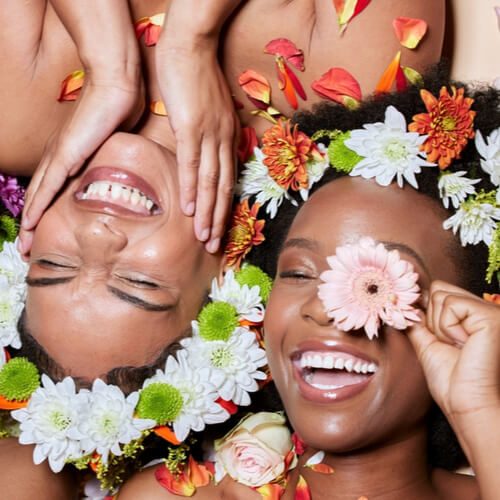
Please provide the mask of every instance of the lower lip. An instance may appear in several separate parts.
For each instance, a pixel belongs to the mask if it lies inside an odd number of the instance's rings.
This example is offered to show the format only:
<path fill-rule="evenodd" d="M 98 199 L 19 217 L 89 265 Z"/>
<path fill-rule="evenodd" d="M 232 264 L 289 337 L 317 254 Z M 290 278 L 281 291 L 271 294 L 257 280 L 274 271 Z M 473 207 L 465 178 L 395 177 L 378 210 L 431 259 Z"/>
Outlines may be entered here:
<path fill-rule="evenodd" d="M 342 386 L 336 388 L 320 389 L 315 387 L 308 383 L 303 379 L 300 371 L 293 365 L 293 374 L 298 386 L 299 391 L 304 398 L 312 402 L 318 403 L 329 404 L 346 400 L 355 396 L 365 390 L 373 378 L 373 374 L 363 382 L 350 385 Z"/>

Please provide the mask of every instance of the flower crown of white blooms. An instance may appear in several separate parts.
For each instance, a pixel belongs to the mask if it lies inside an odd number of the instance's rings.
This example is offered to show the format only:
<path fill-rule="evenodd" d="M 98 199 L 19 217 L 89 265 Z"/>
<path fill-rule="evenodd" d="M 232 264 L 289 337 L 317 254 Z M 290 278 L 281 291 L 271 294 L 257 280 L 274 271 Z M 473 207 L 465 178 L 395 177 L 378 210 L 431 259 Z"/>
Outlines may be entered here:
<path fill-rule="evenodd" d="M 249 393 L 259 390 L 258 381 L 266 380 L 265 368 L 267 364 L 265 352 L 261 346 L 258 331 L 264 319 L 264 306 L 271 284 L 271 279 L 256 266 L 243 266 L 240 272 L 227 271 L 222 286 L 214 278 L 209 296 L 212 301 L 203 308 L 197 320 L 192 322 L 192 336 L 181 341 L 182 348 L 167 358 L 165 368 L 143 382 L 142 389 L 126 396 L 118 386 L 107 384 L 100 379 L 95 380 L 91 389 L 76 390 L 74 379 L 68 376 L 55 384 L 46 374 L 42 374 L 40 386 L 38 369 L 24 358 L 7 359 L 3 348 L 0 363 L 0 398 L 4 409 L 18 408 L 11 411 L 10 416 L 20 424 L 18 434 L 20 444 L 34 444 L 34 462 L 38 464 L 47 459 L 52 470 L 58 473 L 68 461 L 77 465 L 89 465 L 99 455 L 97 463 L 106 466 L 111 457 L 119 457 L 153 431 L 176 444 L 184 443 L 192 431 L 202 431 L 207 424 L 219 423 L 228 419 L 235 405 L 250 405 Z M 6 243 L 0 255 L 0 282 L 2 297 L 2 317 L 0 336 L 3 347 L 22 347 L 16 325 L 22 310 L 26 293 L 25 277 L 29 266 L 22 262 L 14 244 Z"/>
<path fill-rule="evenodd" d="M 454 234 L 458 233 L 462 246 L 484 242 L 489 248 L 488 267 L 485 278 L 490 283 L 493 276 L 500 268 L 500 168 L 500 127 L 494 130 L 485 139 L 479 130 L 474 131 L 473 126 L 474 111 L 468 111 L 473 99 L 463 97 L 463 89 L 454 90 L 451 97 L 443 87 L 439 99 L 461 100 L 462 113 L 467 115 L 469 130 L 450 139 L 445 138 L 446 128 L 444 124 L 442 137 L 410 130 L 423 129 L 419 126 L 408 127 L 404 115 L 390 104 L 386 109 L 384 122 L 368 123 L 361 128 L 345 132 L 338 130 L 330 131 L 322 130 L 317 132 L 310 138 L 301 132 L 279 134 L 278 124 L 264 133 L 262 149 L 255 146 L 253 153 L 245 164 L 237 187 L 242 201 L 254 196 L 259 207 L 265 205 L 270 218 L 274 218 L 285 197 L 293 204 L 298 204 L 289 194 L 289 189 L 298 190 L 303 200 L 307 199 L 310 188 L 321 179 L 330 164 L 335 170 L 366 178 L 373 178 L 380 186 L 387 186 L 395 180 L 400 188 L 406 182 L 416 189 L 419 188 L 416 176 L 425 168 L 435 168 L 439 165 L 442 170 L 438 182 L 439 195 L 445 208 L 453 206 L 457 212 L 443 222 L 443 229 L 452 229 Z M 475 169 L 475 178 L 469 178 L 466 171 L 453 172 L 445 170 L 454 158 L 458 157 L 470 138 L 474 137 L 480 168 Z M 487 174 L 490 182 L 497 188 L 489 192 L 476 192 L 475 185 L 481 181 L 480 173 Z M 439 154 L 442 143 L 448 148 L 446 161 Z M 322 143 L 314 143 L 322 137 L 328 137 L 330 141 L 327 149 Z M 426 93 L 439 104 L 439 100 L 426 91 L 421 91 Z M 452 119 L 459 123 L 463 119 L 459 116 Z M 278 162 L 274 159 L 281 159 L 281 166 L 277 168 Z M 461 144 L 459 148 L 450 145 L 455 143 Z"/>

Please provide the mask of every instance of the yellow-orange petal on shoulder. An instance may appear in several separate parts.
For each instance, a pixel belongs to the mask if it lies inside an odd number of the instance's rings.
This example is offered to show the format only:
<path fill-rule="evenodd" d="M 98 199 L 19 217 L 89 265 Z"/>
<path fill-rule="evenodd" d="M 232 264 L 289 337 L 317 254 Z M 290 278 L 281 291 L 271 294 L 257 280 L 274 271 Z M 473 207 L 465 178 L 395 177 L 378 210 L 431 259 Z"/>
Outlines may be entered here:
<path fill-rule="evenodd" d="M 361 90 L 358 82 L 348 71 L 342 68 L 331 68 L 318 79 L 311 84 L 312 89 L 322 97 L 339 103 L 344 105 L 348 104 L 346 98 L 354 99 L 356 101 L 360 101 L 362 97 L 361 94 Z"/>
<path fill-rule="evenodd" d="M 338 19 L 338 23 L 342 33 L 345 29 L 350 21 L 365 9 L 370 2 L 370 0 L 333 0 L 334 6 L 336 10 Z"/>
<path fill-rule="evenodd" d="M 391 91 L 393 85 L 397 75 L 400 63 L 401 52 L 399 50 L 394 58 L 390 63 L 384 72 L 377 85 L 375 92 L 375 94 L 387 93 Z"/>
<path fill-rule="evenodd" d="M 427 23 L 423 20 L 415 18 L 399 17 L 393 20 L 393 27 L 397 38 L 401 45 L 407 48 L 412 49 L 416 48 L 424 36 L 427 30 Z"/>
<path fill-rule="evenodd" d="M 500 305 L 500 294 L 495 294 L 483 293 L 483 299 L 487 301 L 495 304 Z"/>
<path fill-rule="evenodd" d="M 4 396 L 0 395 L 0 409 L 5 410 L 13 410 L 23 408 L 27 406 L 29 399 L 27 399 L 23 401 L 17 401 L 15 400 L 11 401 L 7 400 Z"/>
<path fill-rule="evenodd" d="M 83 85 L 84 81 L 85 72 L 82 70 L 76 70 L 70 74 L 62 81 L 61 86 L 61 90 L 59 95 L 57 99 L 59 102 L 64 101 L 72 101 L 76 100 Z"/>
<path fill-rule="evenodd" d="M 174 474 L 168 470 L 165 464 L 161 464 L 155 471 L 155 477 L 158 483 L 173 494 L 189 497 L 193 496 L 196 490 L 196 488 L 191 481 L 184 470 L 178 474 Z"/>
<path fill-rule="evenodd" d="M 261 486 L 257 488 L 254 488 L 261 496 L 263 500 L 279 500 L 282 496 L 285 490 L 280 484 L 273 483 L 269 483 Z"/>
<path fill-rule="evenodd" d="M 316 472 L 322 473 L 323 474 L 332 474 L 334 473 L 334 469 L 330 466 L 326 464 L 322 463 L 318 463 L 320 464 L 313 464 L 308 466 L 308 467 Z"/>
<path fill-rule="evenodd" d="M 212 475 L 205 465 L 196 462 L 190 454 L 188 465 L 188 476 L 190 481 L 195 487 L 199 487 L 207 485 L 211 481 Z"/>
<path fill-rule="evenodd" d="M 175 445 L 178 445 L 182 443 L 177 439 L 177 438 L 174 432 L 167 426 L 158 426 L 153 429 L 154 433 L 160 437 L 171 443 Z"/>
<path fill-rule="evenodd" d="M 160 35 L 162 26 L 163 26 L 165 17 L 165 13 L 160 13 L 149 17 L 145 17 L 140 19 L 133 24 L 135 29 L 137 40 L 144 36 L 144 42 L 147 47 L 152 46 L 156 44 Z"/>
<path fill-rule="evenodd" d="M 238 82 L 249 98 L 259 101 L 269 106 L 270 100 L 271 86 L 266 78 L 259 73 L 253 70 L 245 70 L 238 78 Z"/>
<path fill-rule="evenodd" d="M 311 500 L 311 495 L 309 487 L 306 481 L 302 475 L 300 475 L 299 478 L 296 488 L 294 496 L 294 500 Z"/>
<path fill-rule="evenodd" d="M 168 116 L 168 114 L 164 105 L 163 101 L 152 101 L 150 104 L 150 111 L 155 114 L 161 116 Z"/>

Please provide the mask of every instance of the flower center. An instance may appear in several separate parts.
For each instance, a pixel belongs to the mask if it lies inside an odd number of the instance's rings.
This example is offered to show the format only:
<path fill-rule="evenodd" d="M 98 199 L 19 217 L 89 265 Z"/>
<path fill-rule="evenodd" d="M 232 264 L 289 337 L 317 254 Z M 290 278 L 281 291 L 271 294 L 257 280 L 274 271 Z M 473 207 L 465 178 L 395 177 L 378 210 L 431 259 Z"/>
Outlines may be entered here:
<path fill-rule="evenodd" d="M 400 142 L 396 141 L 388 141 L 384 147 L 384 152 L 387 158 L 392 161 L 396 161 L 404 159 L 408 157 L 408 151 L 406 145 Z"/>
<path fill-rule="evenodd" d="M 114 413 L 108 413 L 102 415 L 98 421 L 97 426 L 100 431 L 102 435 L 109 436 L 115 436 L 117 429 L 117 415 Z"/>
<path fill-rule="evenodd" d="M 211 364 L 218 368 L 222 368 L 230 366 L 233 363 L 234 357 L 230 349 L 226 346 L 218 346 L 212 350 L 211 357 Z"/>
<path fill-rule="evenodd" d="M 2 324 L 6 323 L 10 321 L 12 317 L 12 308 L 10 304 L 6 301 L 4 301 L 0 303 L 0 324 Z"/>
<path fill-rule="evenodd" d="M 63 431 L 67 429 L 71 425 L 72 421 L 71 417 L 59 410 L 53 410 L 48 416 L 48 420 L 51 426 L 57 431 Z"/>
<path fill-rule="evenodd" d="M 365 270 L 353 279 L 353 291 L 357 301 L 362 305 L 370 310 L 378 308 L 383 306 L 389 302 L 394 302 L 394 296 L 390 282 L 383 274 L 380 270 Z"/>
<path fill-rule="evenodd" d="M 456 125 L 456 121 L 453 117 L 448 115 L 442 118 L 441 123 L 442 128 L 446 131 L 450 131 L 455 129 Z"/>

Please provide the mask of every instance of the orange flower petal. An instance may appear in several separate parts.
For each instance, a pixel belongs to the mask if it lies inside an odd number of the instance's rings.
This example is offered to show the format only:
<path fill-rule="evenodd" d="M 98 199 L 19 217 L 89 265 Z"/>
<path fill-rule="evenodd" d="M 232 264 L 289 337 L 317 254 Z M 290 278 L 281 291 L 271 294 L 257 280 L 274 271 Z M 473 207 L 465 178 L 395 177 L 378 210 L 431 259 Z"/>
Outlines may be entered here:
<path fill-rule="evenodd" d="M 287 39 L 283 38 L 279 38 L 271 41 L 267 44 L 264 50 L 265 53 L 275 55 L 281 56 L 288 61 L 295 67 L 301 71 L 304 71 L 305 68 L 303 64 L 304 60 L 303 50 L 297 48 L 294 43 Z"/>
<path fill-rule="evenodd" d="M 297 77 L 293 72 L 288 66 L 285 62 L 284 64 L 284 68 L 287 74 L 290 79 L 293 86 L 295 90 L 303 100 L 307 100 L 307 97 L 303 88 L 303 87 Z"/>
<path fill-rule="evenodd" d="M 220 396 L 215 402 L 224 408 L 231 415 L 232 415 L 236 414 L 238 410 L 238 406 L 233 403 L 232 401 L 223 400 Z"/>
<path fill-rule="evenodd" d="M 358 102 L 362 99 L 360 85 L 349 72 L 341 68 L 332 68 L 322 75 L 320 79 L 313 82 L 311 86 L 321 97 L 333 100 L 334 101 L 346 105 L 346 98 L 351 98 Z"/>
<path fill-rule="evenodd" d="M 271 88 L 269 83 L 266 78 L 257 72 L 252 70 L 246 70 L 239 76 L 238 81 L 239 84 L 253 103 L 260 107 L 260 109 L 265 109 L 270 102 L 270 96 Z M 265 107 L 259 106 L 255 101 L 265 104 Z"/>
<path fill-rule="evenodd" d="M 310 490 L 307 483 L 302 475 L 300 475 L 299 478 L 296 488 L 294 496 L 294 500 L 311 500 L 311 495 Z"/>
<path fill-rule="evenodd" d="M 341 29 L 341 34 L 346 28 L 348 23 L 356 16 L 365 9 L 370 2 L 370 0 L 333 0 L 335 8 L 337 13 L 339 26 Z"/>
<path fill-rule="evenodd" d="M 181 443 L 176 437 L 175 433 L 167 426 L 158 426 L 153 429 L 153 430 L 155 434 L 169 442 L 175 445 L 179 445 Z"/>
<path fill-rule="evenodd" d="M 489 302 L 500 305 L 500 294 L 493 294 L 483 293 L 483 299 Z"/>
<path fill-rule="evenodd" d="M 96 452 L 95 451 L 89 463 L 90 468 L 92 469 L 94 473 L 97 473 L 98 471 L 98 466 L 100 463 L 101 455 Z"/>
<path fill-rule="evenodd" d="M 283 494 L 285 490 L 281 485 L 274 483 L 269 483 L 254 489 L 261 495 L 262 499 L 267 500 L 279 500 Z"/>
<path fill-rule="evenodd" d="M 334 473 L 334 469 L 330 466 L 326 464 L 322 463 L 318 463 L 320 464 L 313 464 L 308 466 L 308 467 L 317 472 L 324 474 L 332 474 Z"/>
<path fill-rule="evenodd" d="M 194 495 L 196 489 L 184 470 L 181 474 L 174 474 L 168 470 L 168 468 L 163 464 L 158 467 L 155 472 L 156 480 L 165 488 L 172 493 L 177 495 L 190 497 Z"/>
<path fill-rule="evenodd" d="M 280 55 L 276 59 L 276 64 L 278 76 L 279 83 L 279 87 L 283 92 L 288 102 L 294 109 L 298 109 L 298 104 L 294 88 L 291 80 L 285 68 L 285 64 L 283 59 Z"/>
<path fill-rule="evenodd" d="M 61 90 L 58 98 L 57 99 L 59 102 L 64 101 L 72 101 L 76 100 L 83 85 L 85 72 L 82 70 L 77 70 L 68 75 L 61 83 Z"/>
<path fill-rule="evenodd" d="M 160 35 L 163 24 L 164 23 L 165 15 L 164 13 L 160 13 L 149 17 L 145 17 L 140 19 L 134 23 L 134 27 L 136 32 L 137 39 L 140 39 L 144 34 L 144 41 L 146 46 L 152 46 L 156 44 Z"/>
<path fill-rule="evenodd" d="M 150 111 L 155 114 L 161 116 L 168 116 L 165 106 L 163 102 L 164 101 L 152 101 L 150 104 Z"/>
<path fill-rule="evenodd" d="M 395 57 L 384 72 L 377 85 L 375 92 L 375 94 L 387 93 L 390 92 L 397 75 L 398 69 L 400 65 L 400 59 L 401 53 L 399 50 Z"/>
<path fill-rule="evenodd" d="M 248 126 L 241 129 L 240 139 L 238 147 L 237 152 L 238 157 L 241 163 L 245 163 L 248 159 L 253 153 L 254 149 L 258 144 L 256 133 L 253 127 Z"/>
<path fill-rule="evenodd" d="M 17 401 L 15 400 L 11 401 L 7 400 L 4 396 L 0 395 L 0 409 L 7 410 L 11 410 L 23 408 L 27 406 L 29 399 L 23 400 L 25 401 Z"/>
<path fill-rule="evenodd" d="M 300 438 L 296 432 L 295 431 L 292 435 L 292 439 L 294 446 L 295 451 L 297 455 L 302 455 L 307 447 L 307 444 Z"/>
<path fill-rule="evenodd" d="M 211 481 L 212 475 L 205 465 L 199 464 L 195 461 L 190 454 L 188 466 L 188 477 L 191 482 L 195 487 L 199 487 L 207 485 Z"/>
<path fill-rule="evenodd" d="M 413 18 L 403 17 L 399 17 L 393 20 L 393 27 L 396 35 L 401 45 L 407 48 L 412 49 L 416 48 L 419 43 L 424 36 L 427 30 L 427 24 L 424 20 Z"/>

